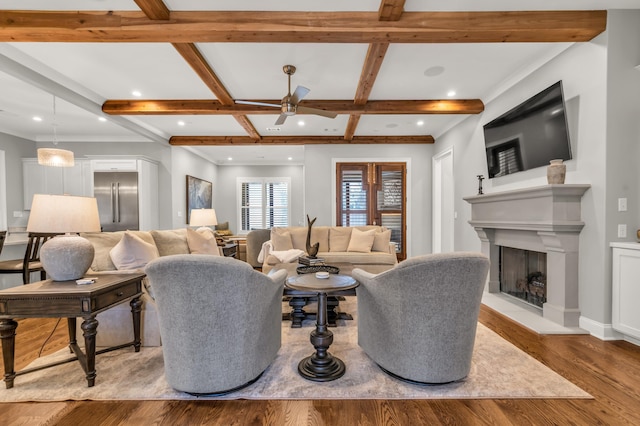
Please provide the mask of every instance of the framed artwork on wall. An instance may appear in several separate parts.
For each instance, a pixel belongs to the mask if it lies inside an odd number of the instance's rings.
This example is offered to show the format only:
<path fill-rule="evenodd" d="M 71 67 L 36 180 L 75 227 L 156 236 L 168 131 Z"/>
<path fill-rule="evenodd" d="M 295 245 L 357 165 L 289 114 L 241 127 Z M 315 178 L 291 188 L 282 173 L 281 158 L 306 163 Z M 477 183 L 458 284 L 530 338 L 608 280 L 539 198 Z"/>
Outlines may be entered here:
<path fill-rule="evenodd" d="M 206 208 L 211 210 L 212 206 L 212 183 L 192 176 L 187 175 L 186 180 L 187 208 L 186 223 L 188 224 L 192 209 Z"/>

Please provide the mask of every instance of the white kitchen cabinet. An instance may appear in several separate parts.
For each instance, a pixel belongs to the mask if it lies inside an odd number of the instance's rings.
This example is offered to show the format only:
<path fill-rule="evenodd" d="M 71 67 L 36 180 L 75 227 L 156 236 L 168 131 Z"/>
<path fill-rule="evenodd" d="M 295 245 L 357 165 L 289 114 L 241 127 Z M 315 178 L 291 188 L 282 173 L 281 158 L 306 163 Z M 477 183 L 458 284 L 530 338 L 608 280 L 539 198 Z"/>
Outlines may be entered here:
<path fill-rule="evenodd" d="M 612 251 L 612 326 L 614 330 L 636 339 L 640 339 L 640 243 L 611 243 Z"/>
<path fill-rule="evenodd" d="M 30 210 L 33 197 L 34 194 L 47 194 L 60 195 L 65 194 L 81 196 L 92 196 L 92 178 L 89 160 L 76 159 L 74 167 L 61 167 L 43 166 L 38 163 L 36 158 L 22 158 L 23 172 L 23 203 L 24 210 Z"/>

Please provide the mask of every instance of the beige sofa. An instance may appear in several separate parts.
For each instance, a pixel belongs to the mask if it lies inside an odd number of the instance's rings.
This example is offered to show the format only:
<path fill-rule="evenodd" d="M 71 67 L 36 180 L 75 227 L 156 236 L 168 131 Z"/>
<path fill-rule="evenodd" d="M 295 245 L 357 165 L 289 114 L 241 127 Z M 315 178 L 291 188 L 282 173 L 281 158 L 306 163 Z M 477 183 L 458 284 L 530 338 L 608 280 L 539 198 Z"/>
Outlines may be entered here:
<path fill-rule="evenodd" d="M 343 227 L 313 226 L 310 241 L 312 245 L 319 243 L 317 258 L 324 258 L 325 264 L 340 263 L 348 263 L 356 267 L 374 272 L 380 272 L 397 264 L 396 247 L 390 240 L 391 231 L 379 226 Z M 263 260 L 262 271 L 266 273 L 285 260 L 294 261 L 280 255 L 292 250 L 300 250 L 306 253 L 307 227 L 276 227 L 271 229 L 270 239 L 263 247 L 262 256 Z"/>
<path fill-rule="evenodd" d="M 123 303 L 97 315 L 98 325 L 97 346 L 113 346 L 133 341 L 133 329 L 130 304 Z M 133 270 L 118 270 L 109 253 L 123 238 L 125 231 L 118 231 L 116 232 L 84 233 L 80 234 L 90 241 L 94 247 L 95 251 L 94 260 L 87 274 L 143 272 L 143 267 Z M 126 231 L 156 248 L 158 257 L 177 254 L 189 254 L 195 251 L 190 248 L 186 229 L 176 229 L 174 230 L 135 231 Z M 143 346 L 160 346 L 161 342 L 157 316 L 156 304 L 152 296 L 153 292 L 145 278 L 142 298 L 143 304 L 141 315 L 141 334 Z M 82 332 L 78 327 L 78 336 L 82 336 Z"/>

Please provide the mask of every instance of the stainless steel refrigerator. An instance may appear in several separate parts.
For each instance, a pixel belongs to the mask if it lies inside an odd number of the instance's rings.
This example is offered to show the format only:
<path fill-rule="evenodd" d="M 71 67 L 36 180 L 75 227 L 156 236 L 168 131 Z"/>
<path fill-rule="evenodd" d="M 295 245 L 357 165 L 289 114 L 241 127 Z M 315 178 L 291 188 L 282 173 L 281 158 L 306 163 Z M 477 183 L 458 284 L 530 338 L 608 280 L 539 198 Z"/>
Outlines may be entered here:
<path fill-rule="evenodd" d="M 138 172 L 94 172 L 94 195 L 97 201 L 102 231 L 139 230 L 138 202 Z"/>

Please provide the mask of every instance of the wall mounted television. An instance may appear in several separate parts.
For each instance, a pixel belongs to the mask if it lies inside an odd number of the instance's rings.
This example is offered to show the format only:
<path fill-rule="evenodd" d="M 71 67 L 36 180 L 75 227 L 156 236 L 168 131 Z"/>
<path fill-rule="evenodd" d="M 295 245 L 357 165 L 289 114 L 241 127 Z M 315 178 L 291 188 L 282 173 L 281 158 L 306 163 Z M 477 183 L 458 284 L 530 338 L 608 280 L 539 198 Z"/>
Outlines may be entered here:
<path fill-rule="evenodd" d="M 565 111 L 565 106 L 561 80 L 483 126 L 489 179 L 517 172 L 548 165 L 550 160 L 556 159 L 568 160 L 572 158 Z"/>

